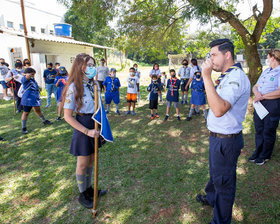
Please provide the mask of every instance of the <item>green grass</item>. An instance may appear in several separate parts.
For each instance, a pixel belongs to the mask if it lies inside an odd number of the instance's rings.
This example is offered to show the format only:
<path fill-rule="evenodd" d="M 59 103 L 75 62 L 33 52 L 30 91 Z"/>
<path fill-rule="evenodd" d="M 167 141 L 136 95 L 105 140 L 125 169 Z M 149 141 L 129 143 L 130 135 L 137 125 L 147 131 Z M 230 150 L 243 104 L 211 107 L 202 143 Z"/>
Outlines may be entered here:
<path fill-rule="evenodd" d="M 114 137 L 114 144 L 107 143 L 100 150 L 99 186 L 103 189 L 108 189 L 108 194 L 100 199 L 98 209 L 99 214 L 96 219 L 92 220 L 90 210 L 85 209 L 77 202 L 78 192 L 75 179 L 75 171 L 76 159 L 68 153 L 73 129 L 65 122 L 56 122 L 51 126 L 44 127 L 38 117 L 32 112 L 27 123 L 29 135 L 21 135 L 21 126 L 20 115 L 13 116 L 13 103 L 0 100 L 0 135 L 7 140 L 0 143 L 0 223 L 130 223 L 190 223 L 201 224 L 210 222 L 212 215 L 212 209 L 208 207 L 203 207 L 195 201 L 196 193 L 202 193 L 208 179 L 208 138 L 204 120 L 202 116 L 194 116 L 190 122 L 185 121 L 188 105 L 180 106 L 183 120 L 179 123 L 173 115 L 176 111 L 172 108 L 169 122 L 162 123 L 165 112 L 165 105 L 159 105 L 160 119 L 151 121 L 149 117 L 148 102 L 143 100 L 138 104 L 135 117 L 125 116 L 125 88 L 121 88 L 121 117 L 115 114 L 112 106 L 111 112 L 108 116 L 110 121 Z M 233 223 L 272 224 L 280 223 L 280 191 L 279 185 L 280 175 L 279 171 L 280 163 L 279 141 L 277 140 L 272 160 L 260 167 L 247 162 L 247 158 L 252 152 L 254 148 L 254 128 L 251 112 L 248 112 L 244 126 L 245 146 L 239 159 L 236 198 L 233 213 Z M 56 110 L 54 100 L 51 108 L 44 109 L 47 99 L 43 99 L 42 109 L 46 118 L 54 121 L 56 117 Z M 142 99 L 146 98 L 147 93 L 142 86 Z"/>

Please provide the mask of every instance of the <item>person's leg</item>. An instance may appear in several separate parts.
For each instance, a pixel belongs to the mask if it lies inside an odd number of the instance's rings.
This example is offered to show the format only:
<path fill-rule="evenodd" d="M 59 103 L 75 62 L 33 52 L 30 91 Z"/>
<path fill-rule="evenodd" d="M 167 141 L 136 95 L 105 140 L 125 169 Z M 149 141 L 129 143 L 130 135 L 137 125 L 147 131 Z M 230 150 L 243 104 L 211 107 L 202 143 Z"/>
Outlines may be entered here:
<path fill-rule="evenodd" d="M 250 158 L 249 157 L 249 161 L 250 161 L 254 162 L 259 156 L 263 149 L 264 139 L 264 121 L 265 117 L 262 121 L 259 117 L 255 111 L 254 110 L 254 115 L 253 120 L 254 118 L 255 134 L 255 144 L 256 148 L 254 152 Z"/>
<path fill-rule="evenodd" d="M 86 170 L 86 185 L 87 189 L 91 187 L 91 183 L 92 177 L 93 168 L 94 154 L 92 154 L 88 157 L 90 157 L 88 163 Z"/>
<path fill-rule="evenodd" d="M 53 84 L 53 91 L 55 98 L 56 103 L 57 101 L 56 102 L 57 97 L 57 86 L 56 88 L 55 84 Z"/>
<path fill-rule="evenodd" d="M 40 118 L 41 118 L 41 119 L 43 123 L 43 124 L 48 125 L 53 124 L 53 123 L 46 119 L 42 113 L 40 107 L 41 106 L 36 106 L 38 107 L 33 107 L 33 109 L 36 115 Z"/>
<path fill-rule="evenodd" d="M 89 166 L 91 158 L 90 156 L 77 156 L 76 174 L 76 177 L 78 186 L 80 193 L 82 193 L 86 191 L 87 187 L 86 173 L 87 169 Z"/>
<path fill-rule="evenodd" d="M 49 107 L 51 103 L 51 98 L 52 88 L 51 84 L 46 84 L 45 88 L 46 86 L 47 96 L 47 103 L 46 107 Z"/>
<path fill-rule="evenodd" d="M 202 108 L 205 120 L 207 120 L 207 111 L 205 105 L 201 105 L 201 109 Z"/>
<path fill-rule="evenodd" d="M 132 109 L 135 113 L 135 106 L 136 102 L 132 102 Z"/>
<path fill-rule="evenodd" d="M 160 98 L 160 102 L 164 101 L 162 99 L 162 91 L 158 91 L 159 96 Z"/>
<path fill-rule="evenodd" d="M 185 91 L 181 91 L 181 104 L 185 103 L 184 102 Z"/>
<path fill-rule="evenodd" d="M 58 117 L 60 117 L 61 119 L 63 109 L 63 105 L 61 101 L 59 104 L 58 111 Z"/>
<path fill-rule="evenodd" d="M 130 113 L 131 106 L 131 102 L 128 102 L 128 110 Z"/>
<path fill-rule="evenodd" d="M 193 104 L 191 104 L 191 106 L 188 117 L 191 118 L 192 115 L 194 111 L 195 105 Z"/>
<path fill-rule="evenodd" d="M 29 113 L 30 112 L 25 112 L 25 110 L 22 114 L 21 118 L 22 128 L 23 131 L 26 131 L 27 127 L 26 128 L 27 124 L 27 121 Z"/>
<path fill-rule="evenodd" d="M 20 83 L 16 82 L 16 88 L 14 89 L 14 93 L 16 102 L 17 112 L 21 112 L 23 108 L 22 107 L 21 103 L 21 99 L 22 98 L 18 97 L 18 91 L 21 85 Z"/>
<path fill-rule="evenodd" d="M 153 109 L 150 109 L 151 115 L 152 117 L 153 115 Z"/>
<path fill-rule="evenodd" d="M 110 104 L 107 104 L 107 111 L 105 112 L 109 113 L 110 109 Z"/>

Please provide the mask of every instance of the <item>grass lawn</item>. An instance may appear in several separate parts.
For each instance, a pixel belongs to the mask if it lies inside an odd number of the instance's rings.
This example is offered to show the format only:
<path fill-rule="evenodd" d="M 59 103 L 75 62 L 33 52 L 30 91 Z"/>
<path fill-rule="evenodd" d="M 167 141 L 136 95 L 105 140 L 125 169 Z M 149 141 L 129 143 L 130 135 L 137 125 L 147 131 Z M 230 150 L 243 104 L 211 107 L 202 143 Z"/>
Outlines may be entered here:
<path fill-rule="evenodd" d="M 185 121 L 188 105 L 180 106 L 182 118 L 181 122 L 177 121 L 172 107 L 171 116 L 168 122 L 162 123 L 165 112 L 165 105 L 160 105 L 159 110 L 161 118 L 153 121 L 149 119 L 148 101 L 143 100 L 138 104 L 135 117 L 125 116 L 125 96 L 126 88 L 121 88 L 121 116 L 115 115 L 114 110 L 108 115 L 115 140 L 113 144 L 107 143 L 100 150 L 99 156 L 100 160 L 99 184 L 102 189 L 108 189 L 108 193 L 99 202 L 99 214 L 94 221 L 91 217 L 91 212 L 80 205 L 77 200 L 78 196 L 78 190 L 75 178 L 75 171 L 76 159 L 68 153 L 73 129 L 65 121 L 57 122 L 50 126 L 44 127 L 39 118 L 32 112 L 27 123 L 29 134 L 21 135 L 21 127 L 20 115 L 13 116 L 13 103 L 0 100 L 0 135 L 7 140 L 0 142 L 0 223 L 118 223 L 184 223 L 205 224 L 210 222 L 213 210 L 209 207 L 203 207 L 195 201 L 196 194 L 202 193 L 208 179 L 208 143 L 207 130 L 202 115 L 196 116 L 189 122 Z M 280 223 L 280 159 L 279 140 L 277 140 L 272 160 L 260 167 L 248 162 L 247 159 L 254 149 L 254 126 L 252 122 L 252 108 L 249 108 L 244 125 L 245 146 L 239 159 L 238 170 L 236 199 L 233 211 L 233 223 L 272 224 Z M 45 109 L 46 99 L 43 99 L 43 111 L 46 118 L 54 121 L 56 117 L 56 110 L 54 100 L 51 108 Z M 146 88 L 142 87 L 142 100 L 147 96 Z"/>

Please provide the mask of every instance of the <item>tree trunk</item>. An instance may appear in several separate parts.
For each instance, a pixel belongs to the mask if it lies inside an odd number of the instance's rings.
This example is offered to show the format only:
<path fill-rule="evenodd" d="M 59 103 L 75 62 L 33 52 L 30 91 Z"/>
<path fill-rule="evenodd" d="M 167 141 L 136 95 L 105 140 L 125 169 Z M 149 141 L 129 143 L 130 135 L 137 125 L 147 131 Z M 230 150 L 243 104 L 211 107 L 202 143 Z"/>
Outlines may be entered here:
<path fill-rule="evenodd" d="M 245 50 L 244 52 L 246 59 L 247 64 L 249 69 L 248 76 L 252 86 L 256 83 L 259 77 L 262 72 L 262 66 L 259 54 L 257 50 L 257 44 L 253 44 L 249 45 L 245 45 Z"/>

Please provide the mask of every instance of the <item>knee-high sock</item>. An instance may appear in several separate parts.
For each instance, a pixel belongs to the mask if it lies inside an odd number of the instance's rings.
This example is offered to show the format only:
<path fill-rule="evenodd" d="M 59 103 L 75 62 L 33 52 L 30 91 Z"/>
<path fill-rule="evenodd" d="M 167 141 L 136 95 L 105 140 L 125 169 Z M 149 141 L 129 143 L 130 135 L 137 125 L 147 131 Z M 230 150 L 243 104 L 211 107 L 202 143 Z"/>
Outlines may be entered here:
<path fill-rule="evenodd" d="M 162 94 L 159 94 L 160 97 L 160 101 L 162 101 Z"/>
<path fill-rule="evenodd" d="M 181 101 L 184 101 L 184 95 L 181 96 Z"/>
<path fill-rule="evenodd" d="M 108 103 L 107 108 L 108 112 L 110 109 L 110 105 Z"/>
<path fill-rule="evenodd" d="M 194 109 L 191 108 L 189 112 L 188 118 L 189 117 L 191 117 L 194 110 Z"/>
<path fill-rule="evenodd" d="M 22 123 L 22 128 L 26 128 L 26 126 L 27 120 L 23 120 L 21 121 Z"/>
<path fill-rule="evenodd" d="M 81 193 L 85 191 L 86 191 L 87 187 L 86 186 L 86 174 L 80 175 L 76 174 L 76 178 L 78 187 L 80 192 Z"/>
<path fill-rule="evenodd" d="M 93 167 L 88 167 L 86 170 L 86 188 L 89 188 L 91 185 L 91 181 L 92 177 Z"/>
<path fill-rule="evenodd" d="M 207 110 L 205 108 L 203 111 L 205 119 L 207 119 Z"/>
<path fill-rule="evenodd" d="M 199 110 L 199 106 L 197 105 L 195 105 L 195 110 L 198 114 Z"/>
<path fill-rule="evenodd" d="M 119 110 L 119 104 L 116 104 L 116 110 Z"/>

